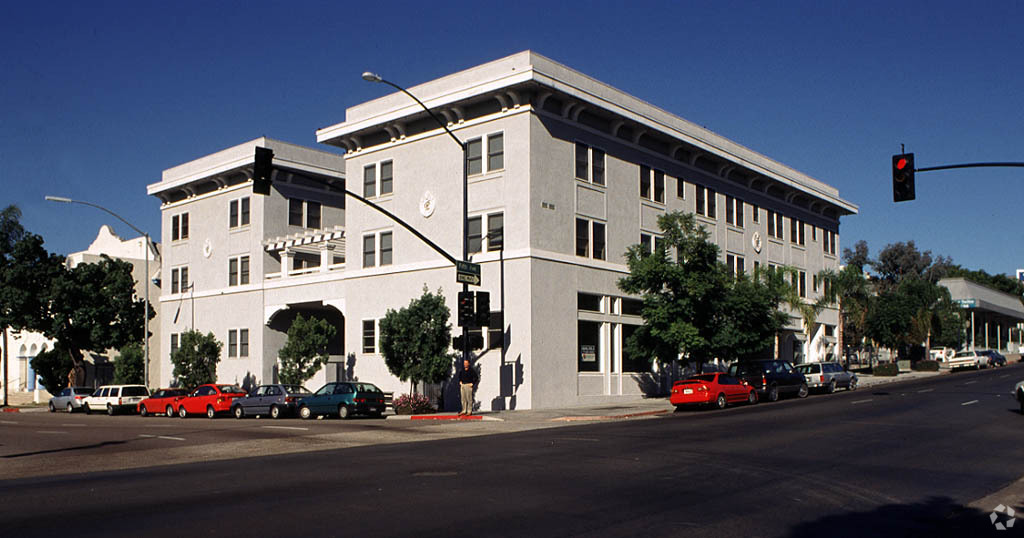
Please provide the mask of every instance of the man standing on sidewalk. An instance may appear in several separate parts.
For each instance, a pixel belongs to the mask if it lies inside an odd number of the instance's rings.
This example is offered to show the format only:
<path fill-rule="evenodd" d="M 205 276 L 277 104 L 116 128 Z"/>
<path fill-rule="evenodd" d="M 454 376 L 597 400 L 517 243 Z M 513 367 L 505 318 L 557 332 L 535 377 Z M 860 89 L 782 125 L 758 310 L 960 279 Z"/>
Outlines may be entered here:
<path fill-rule="evenodd" d="M 476 371 L 470 367 L 470 360 L 463 360 L 463 369 L 459 371 L 459 379 L 462 410 L 458 415 L 471 415 L 473 408 L 473 392 L 474 386 L 478 381 Z"/>

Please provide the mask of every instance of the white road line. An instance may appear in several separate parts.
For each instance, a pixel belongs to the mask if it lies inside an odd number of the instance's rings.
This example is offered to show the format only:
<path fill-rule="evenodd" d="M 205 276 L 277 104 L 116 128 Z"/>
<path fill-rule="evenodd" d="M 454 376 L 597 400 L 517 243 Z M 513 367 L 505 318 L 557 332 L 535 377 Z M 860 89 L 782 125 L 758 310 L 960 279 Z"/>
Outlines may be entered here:
<path fill-rule="evenodd" d="M 867 399 L 865 400 L 860 400 L 851 402 L 851 404 L 857 404 L 869 402 L 874 400 L 872 399 Z"/>
<path fill-rule="evenodd" d="M 964 383 L 964 385 L 968 385 L 970 384 L 977 383 L 976 379 L 975 381 L 971 381 Z"/>
<path fill-rule="evenodd" d="M 935 389 L 930 388 L 928 389 L 923 389 L 916 392 L 920 393 L 925 393 L 933 391 Z"/>
<path fill-rule="evenodd" d="M 271 429 L 276 429 L 295 430 L 308 431 L 310 428 L 303 427 L 299 427 L 277 426 L 262 426 L 262 428 Z"/>
<path fill-rule="evenodd" d="M 65 424 L 61 424 L 62 426 L 71 427 L 85 427 L 88 425 L 84 424 L 77 423 L 73 424 L 71 423 L 67 423 Z"/>
<path fill-rule="evenodd" d="M 963 406 L 970 405 L 978 403 L 979 400 L 973 400 L 971 401 L 965 402 L 961 404 Z"/>
<path fill-rule="evenodd" d="M 181 441 L 185 441 L 185 438 L 166 436 L 158 436 L 157 438 L 161 439 L 174 440 Z"/>
<path fill-rule="evenodd" d="M 0 424 L 17 424 L 20 422 L 14 421 L 0 421 Z"/>
<path fill-rule="evenodd" d="M 146 438 L 153 438 L 157 437 L 155 435 L 139 434 L 139 437 Z"/>
<path fill-rule="evenodd" d="M 66 434 L 69 432 L 59 431 L 38 431 L 35 433 L 44 434 Z"/>

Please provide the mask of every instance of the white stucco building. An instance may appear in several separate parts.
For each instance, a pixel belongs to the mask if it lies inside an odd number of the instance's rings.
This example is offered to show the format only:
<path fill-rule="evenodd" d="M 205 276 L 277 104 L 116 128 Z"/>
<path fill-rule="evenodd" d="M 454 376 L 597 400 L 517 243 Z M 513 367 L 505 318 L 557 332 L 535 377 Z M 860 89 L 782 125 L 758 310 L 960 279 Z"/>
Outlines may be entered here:
<path fill-rule="evenodd" d="M 482 376 L 476 398 L 482 409 L 539 408 L 608 401 L 642 394 L 652 380 L 640 362 L 623 353 L 623 342 L 640 322 L 637 300 L 624 296 L 615 283 L 627 273 L 624 254 L 629 245 L 658 241 L 657 216 L 675 210 L 694 212 L 722 250 L 722 260 L 735 270 L 751 270 L 758 265 L 790 265 L 800 270 L 799 288 L 810 301 L 818 293 L 815 275 L 823 268 L 838 269 L 839 218 L 857 211 L 835 188 L 529 50 L 410 88 L 469 147 L 468 211 L 471 260 L 482 265 L 482 290 L 491 292 L 492 326 L 483 330 L 484 349 L 474 354 Z M 342 184 L 405 220 L 452 255 L 462 253 L 462 151 L 436 122 L 405 94 L 393 93 L 348 109 L 343 122 L 316 131 L 319 142 L 340 148 L 343 156 L 261 138 L 168 170 L 147 192 L 162 199 L 164 255 L 162 299 L 161 381 L 170 382 L 169 354 L 178 334 L 189 327 L 212 332 L 226 345 L 218 375 L 222 382 L 254 383 L 271 380 L 288 324 L 297 312 L 317 313 L 332 321 L 343 336 L 332 351 L 332 362 L 309 385 L 337 378 L 359 378 L 400 393 L 409 389 L 387 372 L 377 346 L 378 320 L 423 292 L 442 288 L 454 315 L 458 286 L 452 265 L 409 232 L 374 209 L 300 177 L 306 175 Z M 835 343 L 835 310 L 822 313 L 810 346 L 803 346 L 799 319 L 783 339 L 782 354 L 824 357 Z M 273 148 L 277 172 L 270 197 L 252 196 L 250 179 L 256 146 Z"/>

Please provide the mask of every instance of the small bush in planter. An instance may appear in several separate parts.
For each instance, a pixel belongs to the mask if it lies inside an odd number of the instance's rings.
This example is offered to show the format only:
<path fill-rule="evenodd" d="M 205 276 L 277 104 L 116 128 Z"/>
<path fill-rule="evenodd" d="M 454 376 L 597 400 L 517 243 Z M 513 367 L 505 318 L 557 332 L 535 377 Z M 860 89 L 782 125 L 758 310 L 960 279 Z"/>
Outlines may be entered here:
<path fill-rule="evenodd" d="M 873 375 L 880 376 L 897 376 L 899 372 L 899 368 L 897 363 L 884 363 L 875 366 L 872 372 Z"/>
<path fill-rule="evenodd" d="M 417 394 L 410 395 L 408 394 L 402 394 L 392 402 L 396 414 L 403 415 L 409 415 L 431 413 L 436 411 L 430 404 L 430 400 L 426 396 Z"/>
<path fill-rule="evenodd" d="M 939 362 L 932 360 L 922 360 L 917 362 L 913 365 L 913 369 L 917 371 L 939 371 Z"/>

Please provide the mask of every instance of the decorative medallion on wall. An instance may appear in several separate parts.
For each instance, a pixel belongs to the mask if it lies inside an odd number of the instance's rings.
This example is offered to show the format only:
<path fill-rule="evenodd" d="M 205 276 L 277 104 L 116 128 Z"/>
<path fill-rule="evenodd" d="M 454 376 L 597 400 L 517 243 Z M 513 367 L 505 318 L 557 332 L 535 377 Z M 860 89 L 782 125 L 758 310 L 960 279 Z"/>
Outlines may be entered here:
<path fill-rule="evenodd" d="M 429 218 L 434 213 L 436 206 L 436 200 L 434 194 L 430 191 L 425 191 L 422 195 L 420 200 L 419 207 L 421 215 L 425 218 Z"/>
<path fill-rule="evenodd" d="M 204 257 L 208 258 L 212 255 L 213 246 L 211 241 L 208 237 L 203 244 L 203 248 L 202 252 Z"/>
<path fill-rule="evenodd" d="M 760 253 L 762 249 L 762 241 L 761 236 L 759 232 L 754 232 L 751 241 L 753 247 L 755 252 Z"/>

